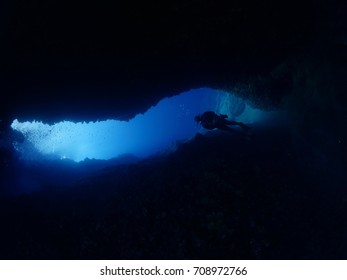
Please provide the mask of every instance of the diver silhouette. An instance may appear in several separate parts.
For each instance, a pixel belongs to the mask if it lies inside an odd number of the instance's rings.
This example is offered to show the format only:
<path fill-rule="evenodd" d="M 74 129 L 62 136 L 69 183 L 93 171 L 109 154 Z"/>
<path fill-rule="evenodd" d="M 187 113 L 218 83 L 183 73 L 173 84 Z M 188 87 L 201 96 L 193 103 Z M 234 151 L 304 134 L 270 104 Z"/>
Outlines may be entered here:
<path fill-rule="evenodd" d="M 236 131 L 228 126 L 230 125 L 235 125 L 240 126 L 247 133 L 250 128 L 250 127 L 241 122 L 239 122 L 227 120 L 228 116 L 224 114 L 219 114 L 219 115 L 212 111 L 207 111 L 203 113 L 203 114 L 195 116 L 194 120 L 199 123 L 203 127 L 206 129 L 211 130 L 216 128 L 222 130 L 227 131 L 234 132 Z"/>

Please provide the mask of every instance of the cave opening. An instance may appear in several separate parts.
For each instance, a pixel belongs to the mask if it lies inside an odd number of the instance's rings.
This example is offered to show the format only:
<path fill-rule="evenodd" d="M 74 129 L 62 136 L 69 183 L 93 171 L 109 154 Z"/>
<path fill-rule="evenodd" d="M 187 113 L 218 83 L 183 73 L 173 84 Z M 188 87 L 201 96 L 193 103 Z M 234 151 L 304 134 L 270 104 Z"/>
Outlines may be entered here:
<path fill-rule="evenodd" d="M 214 111 L 218 113 L 228 115 L 229 119 L 243 122 L 252 125 L 260 122 L 265 123 L 270 121 L 273 113 L 254 108 L 246 101 L 229 92 L 207 88 L 191 89 L 176 96 L 163 99 L 156 105 L 147 110 L 144 114 L 139 114 L 127 121 L 119 120 L 109 120 L 90 122 L 78 122 L 64 121 L 53 124 L 46 124 L 40 121 L 28 121 L 20 122 L 15 119 L 10 127 L 24 135 L 24 141 L 20 143 L 14 142 L 15 147 L 23 160 L 40 160 L 51 159 L 70 160 L 78 162 L 88 159 L 94 159 L 107 160 L 129 154 L 139 158 L 144 158 L 171 148 L 178 141 L 182 141 L 192 138 L 197 132 L 206 133 L 204 129 L 198 126 L 193 117 L 206 111 Z"/>

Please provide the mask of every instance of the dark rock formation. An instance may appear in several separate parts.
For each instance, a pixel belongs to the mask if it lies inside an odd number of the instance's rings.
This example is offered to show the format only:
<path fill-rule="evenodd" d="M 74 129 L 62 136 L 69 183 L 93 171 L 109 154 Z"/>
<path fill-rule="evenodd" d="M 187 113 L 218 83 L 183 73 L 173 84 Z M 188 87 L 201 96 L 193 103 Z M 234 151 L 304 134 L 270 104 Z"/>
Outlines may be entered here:
<path fill-rule="evenodd" d="M 252 85 L 254 97 L 247 89 L 245 94 L 250 98 L 277 106 L 283 96 L 291 92 L 296 74 L 291 67 L 301 67 L 307 55 L 315 45 L 331 45 L 332 39 L 326 44 L 327 35 L 335 39 L 342 48 L 340 34 L 344 27 L 336 18 L 337 7 L 324 5 L 316 1 L 243 1 L 177 1 L 161 3 L 157 1 L 124 1 L 97 3 L 85 1 L 72 3 L 37 1 L 31 4 L 18 0 L 4 6 L 1 28 L 2 40 L 0 73 L 2 98 L 1 107 L 1 118 L 7 121 L 17 118 L 22 120 L 35 119 L 51 122 L 64 120 L 93 120 L 111 118 L 127 119 L 145 110 L 165 96 L 172 95 L 195 87 L 232 88 L 236 87 L 244 89 Z M 321 52 L 310 59 L 315 60 L 321 57 Z M 334 36 L 327 28 L 334 29 Z"/>
<path fill-rule="evenodd" d="M 0 234 L 0 258 L 21 259 L 318 259 L 346 259 L 346 244 L 340 242 L 344 239 L 346 210 L 342 170 L 332 172 L 317 164 L 320 160 L 312 143 L 302 143 L 293 137 L 291 129 L 287 128 L 258 128 L 251 141 L 226 133 L 213 133 L 209 136 L 198 135 L 191 141 L 182 145 L 172 154 L 152 158 L 132 164 L 107 168 L 68 188 L 64 187 L 55 179 L 43 190 L 27 195 L 0 200 L 0 217 L 4 226 Z M 60 177 L 71 176 L 71 170 L 52 165 L 51 169 L 59 172 Z M 31 172 L 36 169 L 32 165 Z"/>

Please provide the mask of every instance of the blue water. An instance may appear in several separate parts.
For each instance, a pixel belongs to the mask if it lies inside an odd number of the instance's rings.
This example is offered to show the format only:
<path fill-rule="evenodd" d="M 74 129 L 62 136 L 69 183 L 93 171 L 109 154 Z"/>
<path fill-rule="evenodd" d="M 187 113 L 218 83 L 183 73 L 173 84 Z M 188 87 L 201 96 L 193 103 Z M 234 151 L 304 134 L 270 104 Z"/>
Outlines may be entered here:
<path fill-rule="evenodd" d="M 194 120 L 194 116 L 208 110 L 212 110 L 218 113 L 228 114 L 230 119 L 242 121 L 249 124 L 260 121 L 270 114 L 251 107 L 243 100 L 227 92 L 205 88 L 188 91 L 176 96 L 164 99 L 144 113 L 138 115 L 129 121 L 109 120 L 94 122 L 80 122 L 76 123 L 64 121 L 51 125 L 36 121 L 19 122 L 15 120 L 12 124 L 12 128 L 23 133 L 26 140 L 22 143 L 16 143 L 16 148 L 21 154 L 23 159 L 33 160 L 45 158 L 62 159 L 70 159 L 78 162 L 87 158 L 104 159 L 109 159 L 125 154 L 132 154 L 138 157 L 146 157 L 170 148 L 176 141 L 189 139 L 199 132 L 205 132 L 202 128 L 198 127 Z"/>

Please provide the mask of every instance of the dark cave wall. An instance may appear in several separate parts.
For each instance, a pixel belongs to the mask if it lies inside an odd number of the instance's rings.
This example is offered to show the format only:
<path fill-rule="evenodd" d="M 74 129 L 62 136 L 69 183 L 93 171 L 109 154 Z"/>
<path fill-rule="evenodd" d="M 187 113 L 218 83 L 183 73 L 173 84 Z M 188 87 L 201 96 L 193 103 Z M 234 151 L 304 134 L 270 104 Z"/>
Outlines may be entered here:
<path fill-rule="evenodd" d="M 280 3 L 273 1 L 171 1 L 163 3 L 157 1 L 135 2 L 122 1 L 102 3 L 76 2 L 40 1 L 28 2 L 18 0 L 5 5 L 6 15 L 2 17 L 4 24 L 0 32 L 5 39 L 2 47 L 1 90 L 7 97 L 1 104 L 2 119 L 38 119 L 49 122 L 55 122 L 63 119 L 79 121 L 113 118 L 127 119 L 155 104 L 163 97 L 198 87 L 207 87 L 228 89 L 236 87 L 255 101 L 270 106 L 278 106 L 285 95 L 290 94 L 293 77 L 290 71 L 273 75 L 274 70 L 284 65 L 293 58 L 306 53 L 329 21 L 330 9 L 318 2 L 285 1 Z M 246 91 L 246 87 L 251 87 L 253 91 Z"/>

